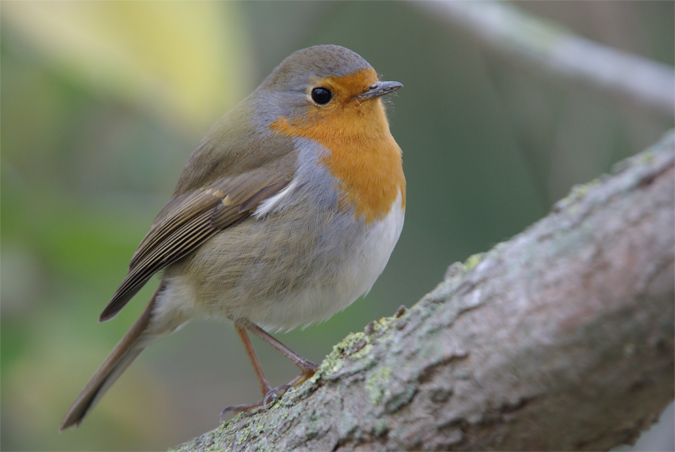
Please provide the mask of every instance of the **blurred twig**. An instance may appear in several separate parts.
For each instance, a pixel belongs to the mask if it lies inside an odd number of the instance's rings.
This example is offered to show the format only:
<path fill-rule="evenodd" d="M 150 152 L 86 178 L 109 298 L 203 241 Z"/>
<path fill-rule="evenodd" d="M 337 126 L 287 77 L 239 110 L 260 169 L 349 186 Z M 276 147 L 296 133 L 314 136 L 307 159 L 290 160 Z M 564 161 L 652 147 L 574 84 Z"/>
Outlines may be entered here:
<path fill-rule="evenodd" d="M 555 76 L 611 94 L 671 118 L 675 117 L 675 72 L 672 67 L 638 56 L 629 54 L 575 35 L 555 24 L 536 18 L 505 2 L 477 1 L 412 1 L 411 3 L 421 9 L 451 22 L 453 26 L 476 38 L 486 47 L 504 57 L 512 58 L 519 62 L 545 69 Z"/>
<path fill-rule="evenodd" d="M 235 417 L 232 421 L 179 447 L 178 451 L 239 450 L 605 450 L 636 439 L 673 399 L 675 199 L 675 132 L 649 150 L 617 165 L 613 175 L 573 191 L 549 215 L 520 234 L 485 254 L 451 266 L 443 282 L 408 311 L 371 323 L 363 333 L 352 334 L 334 348 L 313 378 L 281 397 L 268 408 Z"/>

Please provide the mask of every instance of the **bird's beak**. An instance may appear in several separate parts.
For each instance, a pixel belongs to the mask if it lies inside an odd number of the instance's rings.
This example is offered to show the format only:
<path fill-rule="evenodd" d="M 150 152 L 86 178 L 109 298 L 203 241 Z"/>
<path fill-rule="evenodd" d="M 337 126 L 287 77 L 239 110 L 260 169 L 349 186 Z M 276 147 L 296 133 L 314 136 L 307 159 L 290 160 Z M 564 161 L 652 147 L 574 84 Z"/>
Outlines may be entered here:
<path fill-rule="evenodd" d="M 355 97 L 360 100 L 364 100 L 373 99 L 393 92 L 403 87 L 403 84 L 395 81 L 378 81 L 370 86 L 368 90 Z"/>

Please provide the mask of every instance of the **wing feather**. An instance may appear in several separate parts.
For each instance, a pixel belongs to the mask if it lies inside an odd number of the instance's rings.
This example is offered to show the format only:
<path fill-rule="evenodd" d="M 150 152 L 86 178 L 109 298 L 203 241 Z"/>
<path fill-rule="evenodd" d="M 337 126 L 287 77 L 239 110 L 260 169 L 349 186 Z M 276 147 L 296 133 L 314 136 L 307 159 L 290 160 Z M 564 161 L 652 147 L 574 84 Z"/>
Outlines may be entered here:
<path fill-rule="evenodd" d="M 261 202 L 277 193 L 287 185 L 292 178 L 292 171 L 255 171 L 230 178 L 223 178 L 199 189 L 173 198 L 160 213 L 147 234 L 132 257 L 128 273 L 99 317 L 99 321 L 105 321 L 115 316 L 154 274 L 184 257 L 217 233 L 240 222 L 252 214 Z"/>

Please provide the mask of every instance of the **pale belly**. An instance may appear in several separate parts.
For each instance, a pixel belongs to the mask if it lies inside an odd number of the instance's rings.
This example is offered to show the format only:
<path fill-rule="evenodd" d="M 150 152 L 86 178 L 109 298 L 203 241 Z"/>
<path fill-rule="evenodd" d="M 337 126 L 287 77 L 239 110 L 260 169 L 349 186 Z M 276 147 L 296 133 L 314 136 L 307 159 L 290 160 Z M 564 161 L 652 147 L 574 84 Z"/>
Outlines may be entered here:
<path fill-rule="evenodd" d="M 273 218 L 252 219 L 213 238 L 185 262 L 168 269 L 166 273 L 167 289 L 158 304 L 158 313 L 184 310 L 187 318 L 198 316 L 234 319 L 248 319 L 269 331 L 288 330 L 325 320 L 348 306 L 358 298 L 368 292 L 384 269 L 400 235 L 404 218 L 404 211 L 398 198 L 388 215 L 367 225 L 358 225 L 346 212 L 326 217 L 316 216 L 314 223 L 306 224 L 306 213 L 298 213 L 297 218 L 282 215 L 277 228 Z"/>
<path fill-rule="evenodd" d="M 367 293 L 384 270 L 402 230 L 404 214 L 399 201 L 387 217 L 374 223 L 361 236 L 353 237 L 353 244 L 349 249 L 351 255 L 345 258 L 333 277 L 322 280 L 318 278 L 306 287 L 294 293 L 283 294 L 261 311 L 242 309 L 243 315 L 261 326 L 274 330 L 290 330 L 302 325 L 307 325 L 326 320 L 336 313 L 344 309 L 361 296 Z"/>

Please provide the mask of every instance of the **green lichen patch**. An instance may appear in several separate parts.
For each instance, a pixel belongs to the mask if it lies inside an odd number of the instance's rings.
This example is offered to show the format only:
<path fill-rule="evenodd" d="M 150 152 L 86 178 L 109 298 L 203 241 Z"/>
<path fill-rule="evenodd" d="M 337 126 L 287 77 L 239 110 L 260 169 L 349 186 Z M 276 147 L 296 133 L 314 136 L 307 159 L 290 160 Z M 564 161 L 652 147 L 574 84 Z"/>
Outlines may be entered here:
<path fill-rule="evenodd" d="M 471 269 L 476 267 L 482 260 L 484 256 L 484 253 L 479 253 L 471 255 L 465 262 L 464 265 L 465 271 L 471 270 Z"/>
<path fill-rule="evenodd" d="M 387 393 L 392 375 L 392 372 L 390 368 L 383 366 L 370 374 L 366 380 L 365 387 L 370 403 L 375 406 L 380 405 L 386 393 Z"/>

